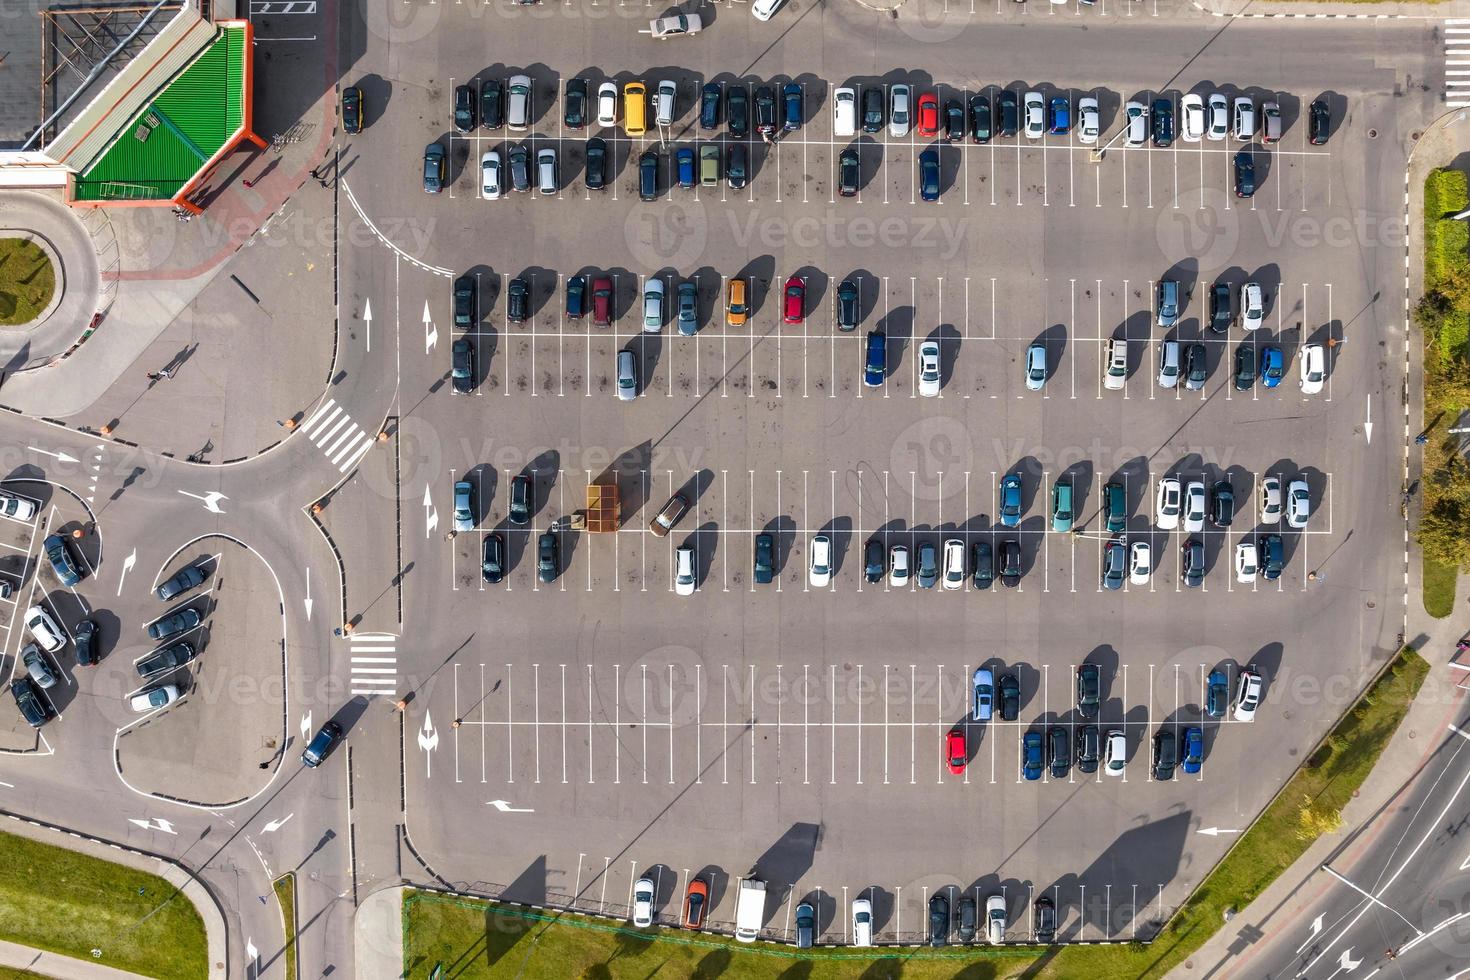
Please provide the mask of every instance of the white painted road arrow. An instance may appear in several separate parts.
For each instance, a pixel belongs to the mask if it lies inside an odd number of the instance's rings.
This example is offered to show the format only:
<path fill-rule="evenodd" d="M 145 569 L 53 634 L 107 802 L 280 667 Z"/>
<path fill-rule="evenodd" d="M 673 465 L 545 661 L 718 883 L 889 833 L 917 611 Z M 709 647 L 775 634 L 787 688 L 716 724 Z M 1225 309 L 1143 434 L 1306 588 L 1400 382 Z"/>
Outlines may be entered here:
<path fill-rule="evenodd" d="M 211 491 L 202 496 L 179 489 L 180 494 L 203 502 L 206 510 L 214 514 L 224 514 L 223 510 L 218 507 L 218 501 L 230 499 L 219 491 Z"/>
<path fill-rule="evenodd" d="M 262 828 L 262 832 L 267 833 L 273 832 L 277 830 L 290 820 L 294 815 L 294 811 L 285 817 L 278 820 L 272 820 L 266 823 Z"/>
<path fill-rule="evenodd" d="M 432 322 L 428 301 L 426 300 L 424 305 L 423 320 L 425 331 L 425 342 L 426 346 L 425 351 L 426 355 L 432 351 L 437 342 L 437 331 Z"/>
<path fill-rule="evenodd" d="M 1209 827 L 1199 829 L 1197 833 L 1213 837 L 1222 834 L 1227 834 L 1240 833 L 1239 829 L 1231 829 L 1223 828 Z"/>
<path fill-rule="evenodd" d="M 1367 396 L 1364 430 L 1366 441 L 1371 445 L 1371 435 L 1373 423 L 1371 417 L 1371 395 Z"/>
<path fill-rule="evenodd" d="M 433 506 L 430 489 L 426 484 L 423 505 L 425 509 L 426 527 L 426 539 L 431 536 L 437 527 L 438 518 L 437 512 Z"/>
<path fill-rule="evenodd" d="M 32 446 L 27 446 L 28 450 L 52 457 L 63 463 L 75 463 L 80 461 L 76 458 L 64 452 L 54 452 L 42 449 Z"/>
<path fill-rule="evenodd" d="M 307 739 L 312 729 L 311 723 L 312 721 L 312 714 L 309 710 L 302 718 L 300 724 L 300 729 L 303 739 Z"/>
<path fill-rule="evenodd" d="M 512 807 L 508 801 L 500 800 L 487 801 L 487 805 L 493 806 L 503 813 L 530 813 L 535 811 L 531 808 L 520 808 Z"/>
<path fill-rule="evenodd" d="M 366 351 L 371 352 L 371 329 L 372 315 L 370 302 L 370 298 L 365 298 L 363 317 L 366 327 Z"/>
<path fill-rule="evenodd" d="M 1311 931 L 1306 941 L 1301 944 L 1296 951 L 1298 954 L 1310 944 L 1313 942 L 1322 929 L 1324 914 L 1319 914 L 1313 921 L 1311 925 Z"/>
<path fill-rule="evenodd" d="M 155 830 L 172 835 L 177 835 L 177 831 L 173 829 L 171 822 L 163 818 L 142 819 L 132 818 L 128 818 L 129 822 L 145 830 Z"/>
<path fill-rule="evenodd" d="M 423 725 L 417 737 L 418 746 L 426 753 L 426 778 L 431 775 L 431 765 L 432 753 L 437 747 L 439 740 L 439 735 L 432 722 L 430 714 L 426 711 Z"/>
<path fill-rule="evenodd" d="M 136 562 L 136 548 L 124 559 L 121 574 L 117 591 L 117 595 L 120 596 L 127 573 L 133 568 Z"/>
<path fill-rule="evenodd" d="M 311 620 L 313 604 L 310 592 L 310 566 L 306 566 L 306 594 L 304 600 L 305 611 L 308 621 Z"/>

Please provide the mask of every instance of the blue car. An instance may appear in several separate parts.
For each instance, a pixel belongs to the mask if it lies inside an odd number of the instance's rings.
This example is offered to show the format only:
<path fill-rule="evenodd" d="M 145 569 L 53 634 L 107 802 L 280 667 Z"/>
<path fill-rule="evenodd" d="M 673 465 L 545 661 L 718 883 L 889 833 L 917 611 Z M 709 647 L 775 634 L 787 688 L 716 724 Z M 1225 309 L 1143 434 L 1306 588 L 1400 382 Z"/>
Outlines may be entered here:
<path fill-rule="evenodd" d="M 1208 717 L 1219 718 L 1224 716 L 1229 702 L 1230 694 L 1228 678 L 1225 672 L 1221 670 L 1215 670 L 1210 673 L 1207 679 L 1206 704 L 1205 709 Z"/>
<path fill-rule="evenodd" d="M 802 89 L 799 84 L 793 82 L 785 85 L 783 91 L 784 122 L 783 126 L 784 130 L 790 132 L 799 129 L 803 122 Z"/>
<path fill-rule="evenodd" d="M 1040 780 L 1043 770 L 1043 740 L 1040 732 L 1028 731 L 1023 738 L 1021 774 L 1026 781 Z"/>
<path fill-rule="evenodd" d="M 44 538 L 43 549 L 53 572 L 62 585 L 70 587 L 80 583 L 81 575 L 71 555 L 65 538 L 54 534 Z"/>
<path fill-rule="evenodd" d="M 1203 730 L 1198 727 L 1190 727 L 1185 730 L 1183 738 L 1183 755 L 1181 767 L 1186 774 L 1196 774 L 1200 772 L 1202 767 L 1203 745 Z"/>
<path fill-rule="evenodd" d="M 1022 480 L 1019 473 L 1009 473 L 1002 479 L 1000 487 L 1000 517 L 1002 525 L 1006 527 L 1016 527 L 1020 523 L 1022 511 Z"/>
<path fill-rule="evenodd" d="M 931 146 L 920 154 L 919 160 L 920 168 L 920 194 L 922 201 L 931 202 L 939 200 L 940 192 L 940 175 L 939 154 L 937 149 Z"/>
<path fill-rule="evenodd" d="M 866 386 L 873 388 L 880 387 L 884 382 L 886 371 L 886 335 L 881 331 L 872 331 L 867 335 L 865 366 L 863 379 Z"/>
<path fill-rule="evenodd" d="M 1282 350 L 1278 347 L 1268 345 L 1261 348 L 1260 357 L 1260 377 L 1265 388 L 1273 388 L 1278 386 L 1284 376 L 1284 358 Z"/>
<path fill-rule="evenodd" d="M 678 185 L 684 189 L 693 189 L 695 182 L 695 155 L 693 149 L 689 147 L 681 147 L 676 151 L 677 173 Z"/>
<path fill-rule="evenodd" d="M 1047 110 L 1048 120 L 1048 133 L 1055 135 L 1066 134 L 1070 128 L 1070 105 L 1068 99 L 1064 97 L 1054 97 L 1049 101 Z"/>

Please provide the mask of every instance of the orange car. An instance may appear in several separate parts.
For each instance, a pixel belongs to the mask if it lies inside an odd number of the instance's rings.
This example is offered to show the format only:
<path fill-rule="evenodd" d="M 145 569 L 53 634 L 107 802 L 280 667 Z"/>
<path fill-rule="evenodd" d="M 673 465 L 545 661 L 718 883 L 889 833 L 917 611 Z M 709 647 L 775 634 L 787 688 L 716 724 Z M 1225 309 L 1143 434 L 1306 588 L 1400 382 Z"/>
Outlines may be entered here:
<path fill-rule="evenodd" d="M 701 877 L 696 877 L 689 882 L 684 905 L 683 926 L 691 930 L 701 930 L 704 924 L 708 899 L 708 883 Z"/>
<path fill-rule="evenodd" d="M 731 327 L 738 327 L 746 324 L 749 312 L 747 293 L 747 282 L 742 278 L 733 278 L 729 280 L 727 294 L 727 325 Z"/>

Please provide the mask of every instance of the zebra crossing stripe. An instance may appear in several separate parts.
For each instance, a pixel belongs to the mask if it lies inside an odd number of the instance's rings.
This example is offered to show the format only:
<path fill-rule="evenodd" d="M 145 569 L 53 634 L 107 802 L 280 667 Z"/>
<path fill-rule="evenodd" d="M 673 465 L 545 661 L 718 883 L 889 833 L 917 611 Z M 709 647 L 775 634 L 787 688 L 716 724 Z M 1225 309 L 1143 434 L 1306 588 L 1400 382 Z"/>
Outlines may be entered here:
<path fill-rule="evenodd" d="M 397 679 L 396 636 L 389 634 L 365 634 L 352 636 L 350 642 L 350 691 L 355 694 L 382 694 L 391 696 L 397 692 Z"/>

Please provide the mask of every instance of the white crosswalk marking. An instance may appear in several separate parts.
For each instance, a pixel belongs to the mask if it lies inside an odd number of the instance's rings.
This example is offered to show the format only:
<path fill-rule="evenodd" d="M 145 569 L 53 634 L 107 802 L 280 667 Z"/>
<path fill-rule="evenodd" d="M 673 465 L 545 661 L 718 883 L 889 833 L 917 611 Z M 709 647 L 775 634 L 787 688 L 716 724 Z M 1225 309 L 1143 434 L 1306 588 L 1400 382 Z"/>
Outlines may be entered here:
<path fill-rule="evenodd" d="M 1445 57 L 1445 84 L 1444 98 L 1450 108 L 1470 107 L 1470 18 L 1451 18 L 1445 20 L 1444 35 Z"/>
<path fill-rule="evenodd" d="M 396 636 L 389 634 L 355 634 L 350 637 L 350 689 L 352 694 L 376 694 L 391 696 L 397 693 L 397 679 Z"/>
<path fill-rule="evenodd" d="M 301 429 L 340 471 L 346 473 L 354 466 L 373 444 L 373 437 L 354 422 L 341 406 L 329 399 L 301 425 Z"/>

